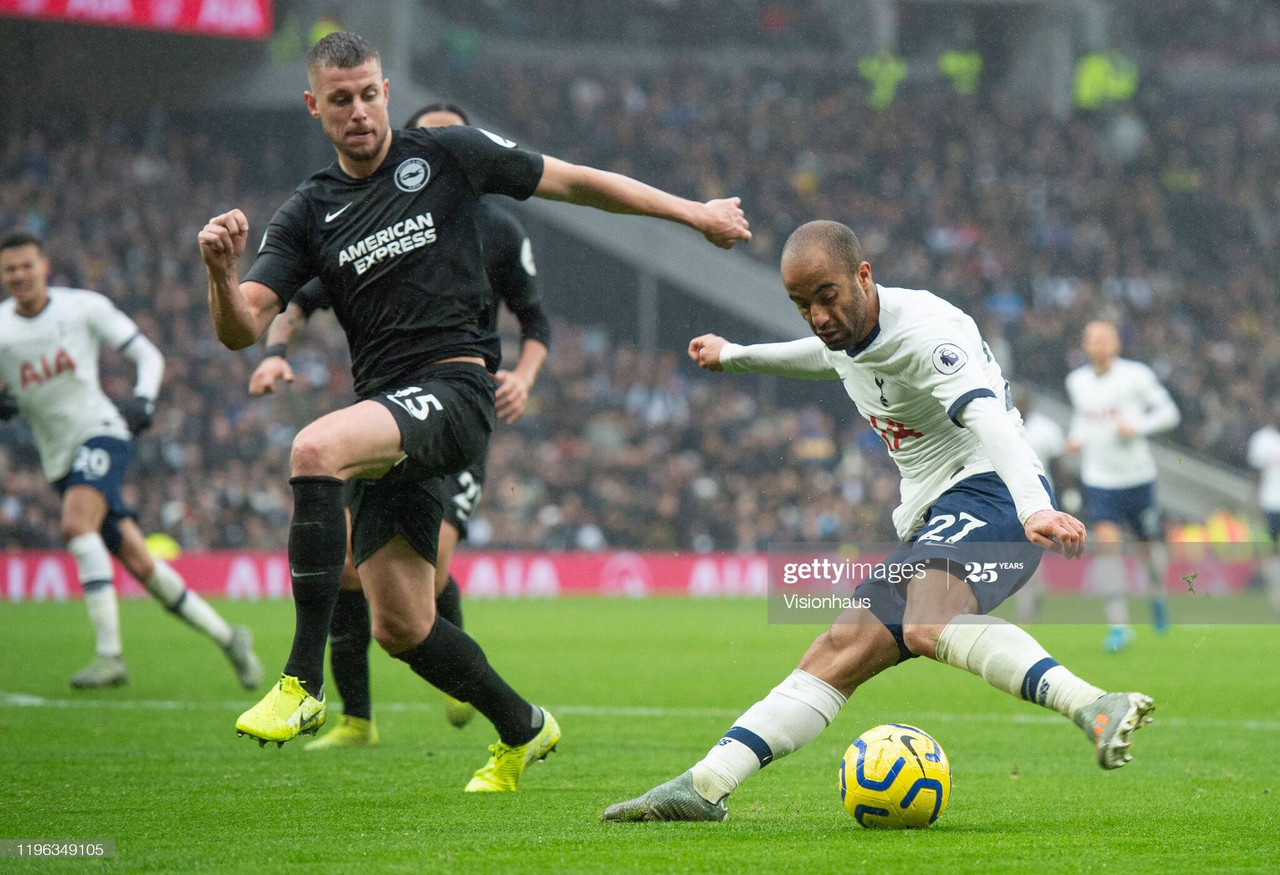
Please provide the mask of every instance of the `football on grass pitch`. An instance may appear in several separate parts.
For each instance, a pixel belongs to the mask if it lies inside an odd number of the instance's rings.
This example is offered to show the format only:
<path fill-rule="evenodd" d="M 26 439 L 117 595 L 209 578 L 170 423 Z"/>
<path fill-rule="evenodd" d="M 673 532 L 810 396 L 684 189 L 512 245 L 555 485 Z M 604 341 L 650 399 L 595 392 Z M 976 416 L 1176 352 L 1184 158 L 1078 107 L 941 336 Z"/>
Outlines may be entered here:
<path fill-rule="evenodd" d="M 842 802 L 849 813 L 861 826 L 869 828 L 917 828 L 932 825 L 946 808 L 951 790 L 950 764 L 940 745 L 929 735 L 916 727 L 895 723 L 878 726 L 865 732 L 846 750 L 840 766 L 839 785 Z"/>

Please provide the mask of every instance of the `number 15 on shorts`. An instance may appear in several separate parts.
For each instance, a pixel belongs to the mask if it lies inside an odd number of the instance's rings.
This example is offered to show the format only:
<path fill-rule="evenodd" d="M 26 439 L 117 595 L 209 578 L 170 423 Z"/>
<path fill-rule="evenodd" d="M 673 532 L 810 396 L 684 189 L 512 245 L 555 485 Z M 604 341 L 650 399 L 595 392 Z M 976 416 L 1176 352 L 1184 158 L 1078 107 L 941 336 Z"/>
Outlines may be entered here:
<path fill-rule="evenodd" d="M 432 408 L 439 412 L 443 410 L 443 406 L 434 394 L 422 394 L 423 390 L 419 387 L 414 386 L 405 388 L 387 396 L 391 400 L 404 409 L 417 420 L 423 421 L 427 419 Z"/>

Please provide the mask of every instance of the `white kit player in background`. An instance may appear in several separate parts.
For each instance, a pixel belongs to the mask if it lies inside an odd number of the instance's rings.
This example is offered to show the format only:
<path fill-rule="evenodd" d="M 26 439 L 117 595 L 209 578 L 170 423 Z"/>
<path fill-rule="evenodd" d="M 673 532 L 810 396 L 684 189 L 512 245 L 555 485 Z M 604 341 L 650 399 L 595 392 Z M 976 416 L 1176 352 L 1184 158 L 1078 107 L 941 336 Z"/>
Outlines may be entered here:
<path fill-rule="evenodd" d="M 1055 469 L 1066 452 L 1067 441 L 1065 429 L 1054 419 L 1039 409 L 1031 395 L 1023 394 L 1016 399 L 1016 406 L 1023 416 L 1023 425 L 1027 440 L 1043 467 L 1051 487 L 1063 504 L 1063 494 L 1060 490 L 1061 479 Z M 1034 619 L 1038 612 L 1046 588 L 1044 569 L 1039 569 L 1016 594 L 1015 600 L 1019 622 L 1028 622 Z"/>
<path fill-rule="evenodd" d="M 0 281 L 8 297 L 0 305 L 0 419 L 20 414 L 32 430 L 46 476 L 62 497 L 61 531 L 75 562 L 96 637 L 96 657 L 70 680 L 75 689 L 127 684 L 128 676 L 123 657 L 111 554 L 166 608 L 217 642 L 230 659 L 242 685 L 254 689 L 263 675 L 247 627 L 232 627 L 198 595 L 188 589 L 176 570 L 148 553 L 143 535 L 121 493 L 133 435 L 149 426 L 164 367 L 163 355 L 111 301 L 97 292 L 48 286 L 49 265 L 38 237 L 19 232 L 0 239 Z M 99 348 L 104 342 L 133 360 L 137 372 L 134 398 L 117 406 L 103 393 L 99 380 Z"/>
<path fill-rule="evenodd" d="M 1169 621 L 1164 577 L 1168 559 L 1162 543 L 1163 526 L 1154 491 L 1157 469 L 1147 437 L 1174 429 L 1181 420 L 1177 405 L 1148 365 L 1119 357 L 1122 345 L 1115 325 L 1099 319 L 1085 326 L 1082 347 L 1089 363 L 1069 373 L 1065 383 L 1073 410 L 1067 450 L 1081 453 L 1081 477 L 1086 515 L 1100 549 L 1091 569 L 1092 579 L 1105 598 L 1105 615 L 1110 628 L 1103 647 L 1109 652 L 1118 652 L 1130 644 L 1134 635 L 1129 624 L 1126 565 L 1121 546 L 1126 528 L 1139 540 L 1151 594 L 1154 629 L 1167 632 Z"/>
<path fill-rule="evenodd" d="M 921 562 L 921 573 L 904 583 L 881 572 L 858 585 L 852 594 L 858 601 L 815 640 L 792 673 L 743 714 L 701 761 L 684 773 L 638 797 L 609 807 L 602 816 L 607 821 L 724 820 L 728 796 L 750 775 L 817 738 L 864 681 L 917 655 L 975 674 L 995 688 L 1062 714 L 1086 732 L 1101 766 L 1111 770 L 1129 762 L 1131 732 L 1150 721 L 1152 698 L 1138 693 L 1109 693 L 1072 674 L 1022 628 L 987 615 L 1026 581 L 1047 547 L 1072 558 L 1082 554 L 1086 535 L 1083 523 L 1056 509 L 1000 369 L 969 316 L 930 292 L 878 286 L 854 232 L 840 223 L 821 221 L 804 225 L 789 237 L 782 255 L 783 285 L 815 336 L 787 343 L 739 346 L 713 334 L 693 339 L 688 354 L 704 369 L 840 381 L 860 413 L 881 436 L 901 475 L 901 503 L 892 516 L 902 545 L 877 567 L 883 569 Z M 996 555 L 1010 560 L 997 574 L 970 574 L 963 560 Z"/>
<path fill-rule="evenodd" d="M 1260 472 L 1259 503 L 1265 517 L 1270 544 L 1263 561 L 1263 569 L 1267 584 L 1270 607 L 1275 615 L 1280 615 L 1280 399 L 1273 403 L 1272 422 L 1253 433 L 1249 440 L 1246 453 L 1248 464 Z"/>

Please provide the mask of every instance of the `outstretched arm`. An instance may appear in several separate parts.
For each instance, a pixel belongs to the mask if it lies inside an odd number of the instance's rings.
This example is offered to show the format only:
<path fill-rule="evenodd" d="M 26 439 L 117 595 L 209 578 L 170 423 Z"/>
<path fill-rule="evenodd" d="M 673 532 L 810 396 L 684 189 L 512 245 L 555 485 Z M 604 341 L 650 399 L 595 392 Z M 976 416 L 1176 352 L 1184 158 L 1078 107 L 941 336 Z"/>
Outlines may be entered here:
<path fill-rule="evenodd" d="M 260 283 L 239 281 L 236 263 L 245 248 L 248 232 L 248 221 L 243 212 L 236 209 L 212 218 L 198 235 L 201 253 L 206 265 L 209 281 L 209 306 L 218 339 L 229 349 L 238 350 L 250 346 L 260 338 L 280 308 L 280 299 L 271 289 Z"/>
<path fill-rule="evenodd" d="M 800 379 L 822 380 L 839 379 L 839 374 L 827 362 L 824 354 L 825 346 L 815 337 L 788 342 L 744 346 L 731 343 L 720 336 L 709 334 L 691 340 L 689 356 L 703 369 L 718 371 L 764 373 Z"/>
<path fill-rule="evenodd" d="M 648 216 L 680 223 L 697 230 L 718 247 L 729 249 L 737 242 L 748 242 L 752 237 L 738 198 L 719 199 L 701 203 L 681 198 L 623 175 L 569 163 L 546 155 L 542 177 L 534 193 L 540 197 L 587 206 L 610 212 Z"/>

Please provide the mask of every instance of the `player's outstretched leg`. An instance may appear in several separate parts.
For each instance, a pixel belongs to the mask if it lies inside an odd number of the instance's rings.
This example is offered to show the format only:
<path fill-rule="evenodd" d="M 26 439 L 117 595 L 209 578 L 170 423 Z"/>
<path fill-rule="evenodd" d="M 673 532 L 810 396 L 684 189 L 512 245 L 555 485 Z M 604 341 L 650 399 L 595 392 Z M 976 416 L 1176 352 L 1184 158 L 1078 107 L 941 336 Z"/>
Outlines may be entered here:
<path fill-rule="evenodd" d="M 1150 722 L 1154 702 L 1141 693 L 1109 693 L 1077 677 L 1058 662 L 1025 630 L 997 618 L 976 614 L 978 603 L 967 583 L 935 570 L 909 584 L 902 634 L 905 646 L 914 654 L 925 656 L 977 675 L 996 688 L 1058 712 L 1075 722 L 1093 742 L 1099 764 L 1106 769 L 1118 768 L 1129 762 L 1130 733 Z"/>
<path fill-rule="evenodd" d="M 396 535 L 360 564 L 359 571 L 373 611 L 373 636 L 388 653 L 407 664 L 415 673 L 446 694 L 474 705 L 498 729 L 499 742 L 490 746 L 490 758 L 465 787 L 468 792 L 515 791 L 526 768 L 555 749 L 561 738 L 560 729 L 552 714 L 526 701 L 491 667 L 480 645 L 453 624 L 435 614 L 433 586 L 434 569 L 402 535 Z M 355 510 L 358 542 L 361 510 Z M 357 543 L 356 559 L 361 560 L 361 549 Z"/>
<path fill-rule="evenodd" d="M 117 599 L 112 582 L 112 567 L 109 553 L 100 535 L 96 531 L 70 538 L 67 545 L 76 562 L 78 574 L 84 593 L 86 608 L 96 636 L 95 656 L 89 664 L 70 678 L 71 687 L 78 689 L 88 689 L 123 685 L 128 682 L 128 674 L 123 660 Z"/>
<path fill-rule="evenodd" d="M 221 648 L 231 664 L 241 685 L 246 689 L 255 689 L 262 681 L 263 669 L 253 649 L 252 632 L 245 626 L 230 626 L 221 615 L 201 597 L 189 589 L 181 575 L 164 561 L 150 555 L 142 532 L 134 520 L 125 518 L 106 528 L 112 533 L 112 549 L 132 576 L 171 613 L 211 639 Z"/>
<path fill-rule="evenodd" d="M 305 750 L 322 750 L 372 746 L 379 744 L 379 736 L 372 717 L 368 654 L 372 639 L 368 603 L 361 587 L 359 578 L 348 554 L 348 562 L 330 625 L 330 662 L 337 689 L 343 703 L 343 712 L 337 726 L 319 738 L 307 744 Z"/>
<path fill-rule="evenodd" d="M 726 799 L 747 777 L 810 742 L 830 724 L 855 688 L 898 660 L 898 646 L 885 627 L 866 611 L 854 611 L 845 623 L 836 625 L 816 639 L 796 670 L 734 722 L 708 754 L 689 770 L 636 798 L 609 806 L 600 817 L 603 821 L 622 822 L 659 821 L 722 821 L 727 815 Z"/>

